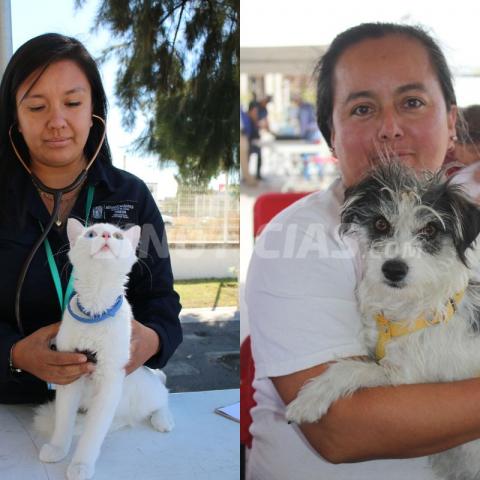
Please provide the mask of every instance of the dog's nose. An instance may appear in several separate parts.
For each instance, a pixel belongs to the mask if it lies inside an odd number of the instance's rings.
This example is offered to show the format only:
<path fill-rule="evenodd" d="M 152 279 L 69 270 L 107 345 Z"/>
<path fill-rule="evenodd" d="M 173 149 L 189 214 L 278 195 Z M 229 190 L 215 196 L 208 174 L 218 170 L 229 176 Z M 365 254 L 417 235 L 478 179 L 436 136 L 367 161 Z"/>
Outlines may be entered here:
<path fill-rule="evenodd" d="M 382 267 L 382 271 L 385 277 L 390 281 L 397 282 L 401 280 L 405 277 L 408 272 L 408 268 L 407 264 L 402 261 L 398 260 L 389 260 L 384 263 Z"/>

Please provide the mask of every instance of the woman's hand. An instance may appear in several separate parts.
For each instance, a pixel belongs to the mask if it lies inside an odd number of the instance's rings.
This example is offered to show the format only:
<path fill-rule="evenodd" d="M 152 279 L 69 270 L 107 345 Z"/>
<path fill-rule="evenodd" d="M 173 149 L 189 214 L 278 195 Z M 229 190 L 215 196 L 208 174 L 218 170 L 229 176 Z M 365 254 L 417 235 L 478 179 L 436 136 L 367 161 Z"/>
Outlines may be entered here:
<path fill-rule="evenodd" d="M 133 319 L 132 322 L 132 331 L 130 353 L 130 358 L 128 363 L 125 368 L 127 376 L 142 365 L 160 350 L 160 340 L 158 334 L 152 329 Z"/>
<path fill-rule="evenodd" d="M 12 361 L 15 368 L 21 369 L 47 382 L 61 385 L 65 385 L 73 382 L 82 376 L 93 372 L 95 368 L 94 364 L 87 362 L 87 358 L 84 354 L 53 351 L 50 347 L 50 342 L 57 334 L 61 323 L 59 322 L 40 329 L 16 343 L 13 349 L 12 356 Z"/>

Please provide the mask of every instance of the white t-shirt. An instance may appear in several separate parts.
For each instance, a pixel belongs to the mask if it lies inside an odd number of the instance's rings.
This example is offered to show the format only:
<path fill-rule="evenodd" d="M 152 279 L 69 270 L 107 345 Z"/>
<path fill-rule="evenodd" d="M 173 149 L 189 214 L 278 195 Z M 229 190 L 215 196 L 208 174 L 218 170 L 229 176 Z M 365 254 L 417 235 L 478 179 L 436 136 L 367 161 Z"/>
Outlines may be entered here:
<path fill-rule="evenodd" d="M 300 200 L 276 216 L 258 238 L 249 269 L 246 285 L 246 297 L 256 375 L 254 383 L 257 406 L 252 409 L 253 423 L 251 427 L 253 442 L 247 465 L 247 480 L 382 480 L 389 479 L 432 480 L 436 478 L 431 470 L 425 457 L 405 460 L 386 460 L 337 465 L 326 462 L 309 444 L 295 425 L 288 425 L 284 417 L 285 407 L 269 378 L 293 373 L 338 358 L 367 354 L 360 338 L 360 319 L 354 290 L 361 273 L 361 266 L 355 242 L 347 237 L 339 238 L 340 209 L 344 196 L 342 183 L 338 180 L 326 191 L 312 194 Z"/>

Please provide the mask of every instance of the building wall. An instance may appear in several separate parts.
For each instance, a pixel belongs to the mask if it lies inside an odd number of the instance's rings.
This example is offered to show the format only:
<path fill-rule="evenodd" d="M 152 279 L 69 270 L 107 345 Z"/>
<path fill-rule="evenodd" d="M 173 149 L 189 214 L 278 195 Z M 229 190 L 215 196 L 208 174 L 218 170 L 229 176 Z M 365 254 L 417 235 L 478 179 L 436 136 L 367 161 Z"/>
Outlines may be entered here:
<path fill-rule="evenodd" d="M 171 244 L 169 247 L 173 273 L 175 280 L 181 280 L 203 278 L 216 278 L 237 277 L 239 269 L 239 244 L 217 244 L 202 243 L 198 244 Z"/>

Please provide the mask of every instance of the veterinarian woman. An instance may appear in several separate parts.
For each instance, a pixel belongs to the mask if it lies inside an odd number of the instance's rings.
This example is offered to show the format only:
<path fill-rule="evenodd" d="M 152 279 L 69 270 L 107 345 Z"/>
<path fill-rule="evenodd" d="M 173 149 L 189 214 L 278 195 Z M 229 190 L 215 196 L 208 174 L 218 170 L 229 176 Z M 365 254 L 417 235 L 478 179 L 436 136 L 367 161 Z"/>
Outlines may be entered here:
<path fill-rule="evenodd" d="M 361 273 L 361 264 L 344 239 L 338 238 L 339 215 L 345 188 L 355 184 L 382 155 L 393 154 L 415 169 L 435 171 L 440 168 L 448 151 L 454 148 L 457 106 L 449 69 L 440 48 L 427 33 L 415 27 L 391 24 L 362 24 L 338 35 L 322 59 L 319 71 L 317 107 L 319 127 L 338 160 L 342 178 L 327 191 L 311 194 L 281 213 L 259 238 L 251 262 L 247 279 L 246 294 L 256 375 L 254 384 L 256 405 L 251 411 L 253 443 L 247 466 L 248 480 L 401 479 L 429 480 L 435 478 L 425 457 L 480 437 L 480 378 L 457 382 L 364 389 L 336 402 L 320 422 L 290 426 L 285 419 L 285 406 L 293 400 L 306 381 L 322 374 L 335 359 L 367 355 L 359 335 L 360 321 L 354 290 Z"/>
<path fill-rule="evenodd" d="M 96 64 L 82 44 L 75 39 L 56 34 L 45 34 L 28 41 L 14 54 L 7 67 L 0 86 L 0 337 L 0 402 L 41 402 L 49 396 L 47 384 L 67 384 L 90 372 L 95 367 L 84 354 L 54 352 L 49 346 L 57 331 L 66 299 L 71 270 L 67 259 L 68 243 L 65 226 L 67 217 L 75 217 L 83 222 L 105 222 L 119 225 L 136 224 L 142 226 L 142 238 L 138 254 L 141 260 L 133 268 L 128 285 L 127 297 L 133 308 L 131 358 L 126 370 L 128 374 L 143 364 L 156 368 L 164 366 L 183 338 L 178 316 L 181 307 L 173 286 L 172 273 L 162 218 L 146 185 L 136 177 L 113 167 L 108 142 L 104 138 L 107 100 Z M 54 224 L 28 265 L 27 258 L 50 221 L 53 213 Z M 52 189 L 62 189 L 65 193 L 59 198 Z"/>

